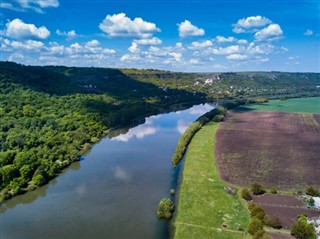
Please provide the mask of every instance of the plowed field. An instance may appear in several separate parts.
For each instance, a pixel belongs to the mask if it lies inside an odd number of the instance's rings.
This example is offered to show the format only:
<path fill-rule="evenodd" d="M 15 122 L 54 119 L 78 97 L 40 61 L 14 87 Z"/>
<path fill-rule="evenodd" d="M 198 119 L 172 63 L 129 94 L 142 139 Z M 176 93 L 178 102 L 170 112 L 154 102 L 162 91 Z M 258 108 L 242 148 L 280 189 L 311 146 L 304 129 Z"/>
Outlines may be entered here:
<path fill-rule="evenodd" d="M 222 178 L 226 181 L 242 186 L 249 186 L 254 182 L 258 182 L 268 187 L 275 187 L 279 189 L 295 189 L 304 190 L 308 185 L 320 186 L 320 115 L 296 113 L 270 112 L 247 111 L 243 112 L 230 111 L 225 121 L 221 124 L 217 134 L 216 153 L 219 170 Z"/>

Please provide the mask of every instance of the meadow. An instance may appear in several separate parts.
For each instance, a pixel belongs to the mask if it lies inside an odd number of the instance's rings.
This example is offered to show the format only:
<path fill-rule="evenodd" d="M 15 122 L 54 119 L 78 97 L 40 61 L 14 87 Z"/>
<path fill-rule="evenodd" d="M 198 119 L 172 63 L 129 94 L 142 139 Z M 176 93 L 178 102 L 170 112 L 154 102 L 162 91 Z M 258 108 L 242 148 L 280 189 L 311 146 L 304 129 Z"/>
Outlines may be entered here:
<path fill-rule="evenodd" d="M 284 100 L 272 100 L 268 102 L 261 104 L 256 104 L 241 106 L 234 110 L 238 111 L 244 111 L 248 110 L 263 111 L 284 112 L 310 113 L 316 114 L 320 114 L 320 97 L 312 97 L 308 98 L 296 98 Z"/>
<path fill-rule="evenodd" d="M 174 236 L 175 239 L 183 238 L 204 238 L 228 239 L 232 238 L 237 239 L 244 238 L 245 232 L 249 218 L 248 214 L 237 195 L 234 196 L 226 192 L 225 187 L 231 186 L 221 180 L 216 164 L 214 155 L 215 135 L 218 128 L 219 124 L 211 122 L 200 129 L 193 138 L 189 146 L 184 167 L 182 184 L 180 189 L 178 205 L 177 209 L 178 213 L 174 220 L 175 233 Z M 235 191 L 238 188 L 233 187 Z"/>

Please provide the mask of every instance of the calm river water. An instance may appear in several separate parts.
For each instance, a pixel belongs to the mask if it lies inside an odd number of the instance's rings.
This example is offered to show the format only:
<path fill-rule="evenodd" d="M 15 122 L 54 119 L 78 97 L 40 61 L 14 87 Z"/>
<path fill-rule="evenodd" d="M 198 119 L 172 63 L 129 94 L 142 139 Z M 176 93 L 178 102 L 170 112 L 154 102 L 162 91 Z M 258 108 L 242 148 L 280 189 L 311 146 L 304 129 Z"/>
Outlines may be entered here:
<path fill-rule="evenodd" d="M 91 152 L 84 156 L 82 160 L 73 164 L 59 176 L 47 185 L 36 190 L 7 201 L 1 206 L 0 225 L 0 239 L 135 239 L 160 238 L 165 239 L 169 237 L 168 223 L 157 219 L 156 214 L 157 205 L 161 198 L 170 196 L 170 188 L 175 186 L 179 168 L 173 169 L 171 165 L 171 157 L 174 152 L 176 144 L 180 136 L 191 122 L 204 113 L 210 110 L 214 107 L 206 104 L 193 107 L 187 110 L 147 117 L 145 123 L 128 130 L 124 129 L 115 133 L 126 132 L 110 139 L 108 137 L 102 140 L 92 148 Z"/>

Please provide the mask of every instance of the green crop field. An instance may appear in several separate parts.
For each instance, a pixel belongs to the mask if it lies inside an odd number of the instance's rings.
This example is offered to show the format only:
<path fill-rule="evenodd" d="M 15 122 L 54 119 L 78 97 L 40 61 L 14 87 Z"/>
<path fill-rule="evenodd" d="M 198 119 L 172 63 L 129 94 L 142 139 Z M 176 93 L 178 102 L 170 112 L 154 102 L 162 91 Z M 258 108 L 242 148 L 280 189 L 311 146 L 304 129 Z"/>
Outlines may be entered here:
<path fill-rule="evenodd" d="M 221 180 L 216 164 L 214 155 L 215 135 L 219 124 L 210 122 L 201 129 L 193 138 L 189 146 L 183 173 L 183 180 L 179 197 L 178 208 L 178 212 L 174 222 L 175 230 L 174 239 L 196 238 L 235 239 L 244 238 L 245 232 L 249 218 L 246 210 L 243 206 L 238 196 L 233 196 L 227 193 L 224 188 L 230 185 Z"/>
<path fill-rule="evenodd" d="M 266 103 L 249 105 L 237 107 L 235 110 L 240 111 L 247 110 L 266 111 L 287 112 L 307 113 L 320 114 L 320 97 L 312 97 L 310 98 L 297 98 L 285 100 L 272 100 Z"/>

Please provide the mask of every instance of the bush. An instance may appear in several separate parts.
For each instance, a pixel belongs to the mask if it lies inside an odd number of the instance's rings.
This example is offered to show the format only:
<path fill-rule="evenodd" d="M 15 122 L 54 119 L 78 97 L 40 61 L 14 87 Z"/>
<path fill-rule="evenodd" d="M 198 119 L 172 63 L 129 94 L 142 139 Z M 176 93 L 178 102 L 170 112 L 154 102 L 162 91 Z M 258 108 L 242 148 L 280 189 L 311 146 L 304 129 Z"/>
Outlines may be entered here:
<path fill-rule="evenodd" d="M 159 203 L 157 213 L 158 218 L 163 218 L 170 219 L 172 217 L 172 213 L 174 210 L 174 203 L 168 198 L 163 198 Z"/>
<path fill-rule="evenodd" d="M 253 183 L 251 187 L 251 190 L 254 195 L 261 195 L 265 193 L 266 191 L 262 185 L 257 183 Z"/>
<path fill-rule="evenodd" d="M 263 230 L 263 223 L 259 219 L 254 217 L 250 220 L 248 228 L 248 232 L 252 235 L 254 235 L 259 231 Z"/>
<path fill-rule="evenodd" d="M 291 230 L 291 235 L 298 239 L 315 239 L 317 238 L 315 230 L 313 226 L 307 222 L 307 218 L 304 216 L 300 216 L 294 224 L 292 225 Z"/>
<path fill-rule="evenodd" d="M 245 188 L 241 190 L 241 197 L 247 201 L 253 200 L 252 199 L 252 197 L 250 193 L 249 189 Z"/>
<path fill-rule="evenodd" d="M 308 187 L 306 190 L 306 194 L 308 195 L 317 197 L 320 196 L 320 194 L 319 190 L 317 190 L 312 187 Z"/>
<path fill-rule="evenodd" d="M 277 194 L 278 193 L 276 188 L 271 188 L 270 193 L 273 194 Z"/>
<path fill-rule="evenodd" d="M 248 208 L 250 212 L 251 217 L 253 218 L 253 217 L 257 218 L 263 222 L 267 221 L 266 220 L 266 214 L 264 210 L 261 206 L 258 205 L 253 202 L 248 205 Z"/>
<path fill-rule="evenodd" d="M 271 217 L 273 218 L 268 218 L 266 221 L 266 225 L 276 229 L 281 229 L 282 227 L 282 225 L 280 219 L 277 217 Z"/>
<path fill-rule="evenodd" d="M 32 180 L 34 184 L 35 185 L 40 186 L 46 183 L 46 181 L 44 177 L 40 174 L 37 175 L 32 178 Z"/>

